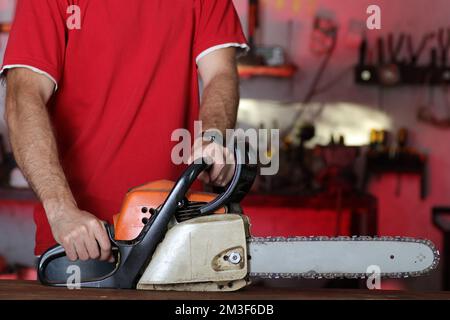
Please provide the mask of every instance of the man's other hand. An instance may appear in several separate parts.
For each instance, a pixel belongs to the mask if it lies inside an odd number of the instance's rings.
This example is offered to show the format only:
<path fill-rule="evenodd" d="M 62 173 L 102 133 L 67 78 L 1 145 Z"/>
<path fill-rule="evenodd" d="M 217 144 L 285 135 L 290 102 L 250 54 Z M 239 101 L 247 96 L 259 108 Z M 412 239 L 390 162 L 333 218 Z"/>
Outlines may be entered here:
<path fill-rule="evenodd" d="M 110 241 L 104 223 L 93 215 L 85 211 L 82 211 L 75 207 L 61 209 L 64 211 L 49 219 L 53 235 L 56 241 L 64 247 L 67 257 L 72 261 L 80 260 L 85 261 L 91 259 L 99 259 L 103 261 L 113 261 Z"/>
<path fill-rule="evenodd" d="M 235 162 L 233 153 L 227 148 L 215 142 L 206 141 L 200 137 L 195 140 L 193 147 L 192 154 L 189 159 L 189 164 L 202 157 L 207 160 L 212 162 L 212 167 L 207 171 L 202 172 L 199 176 L 198 179 L 204 183 L 222 187 L 226 186 L 231 180 L 233 176 L 235 168 Z"/>

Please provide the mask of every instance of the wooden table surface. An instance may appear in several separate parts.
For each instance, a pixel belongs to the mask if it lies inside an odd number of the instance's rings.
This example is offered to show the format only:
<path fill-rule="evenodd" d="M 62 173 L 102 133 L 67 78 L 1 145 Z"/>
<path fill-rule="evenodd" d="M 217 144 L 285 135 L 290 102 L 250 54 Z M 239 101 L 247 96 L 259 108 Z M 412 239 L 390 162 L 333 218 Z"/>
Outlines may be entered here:
<path fill-rule="evenodd" d="M 357 290 L 317 289 L 313 290 L 299 289 L 268 288 L 253 286 L 248 287 L 241 291 L 230 293 L 199 293 L 177 292 L 158 292 L 148 291 L 126 290 L 94 289 L 70 290 L 63 288 L 57 288 L 45 287 L 34 281 L 0 281 L 0 300 L 51 300 L 55 299 L 70 300 L 344 300 L 367 300 L 382 299 L 387 300 L 410 299 L 441 299 L 450 300 L 450 292 L 414 292 Z"/>

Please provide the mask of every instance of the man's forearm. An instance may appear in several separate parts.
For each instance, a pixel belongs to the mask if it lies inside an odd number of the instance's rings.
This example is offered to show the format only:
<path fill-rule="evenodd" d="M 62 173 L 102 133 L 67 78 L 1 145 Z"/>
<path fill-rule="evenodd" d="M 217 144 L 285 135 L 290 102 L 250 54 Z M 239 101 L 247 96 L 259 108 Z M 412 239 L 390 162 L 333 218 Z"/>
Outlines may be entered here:
<path fill-rule="evenodd" d="M 203 93 L 201 109 L 200 110 L 200 119 L 202 122 L 203 130 L 214 129 L 218 129 L 225 136 L 225 129 L 232 129 L 236 126 L 237 113 L 239 102 L 239 95 L 238 76 L 234 69 L 228 72 L 216 75 L 205 88 Z"/>
<path fill-rule="evenodd" d="M 31 186 L 42 202 L 48 215 L 55 215 L 59 213 L 64 206 L 75 206 L 75 201 L 72 194 L 59 161 L 56 139 L 53 132 L 48 113 L 45 100 L 42 95 L 24 90 L 13 77 L 11 80 L 8 76 L 7 96 L 6 103 L 6 116 L 11 144 L 18 165 L 26 177 Z"/>

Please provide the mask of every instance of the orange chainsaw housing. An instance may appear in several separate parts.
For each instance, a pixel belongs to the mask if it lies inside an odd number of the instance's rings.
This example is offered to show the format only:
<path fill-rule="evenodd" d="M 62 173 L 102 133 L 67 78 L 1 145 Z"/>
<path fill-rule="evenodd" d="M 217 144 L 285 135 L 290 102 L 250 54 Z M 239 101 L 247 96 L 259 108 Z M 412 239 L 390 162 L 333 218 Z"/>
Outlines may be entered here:
<path fill-rule="evenodd" d="M 159 180 L 161 181 L 152 182 L 132 189 L 127 193 L 121 209 L 120 213 L 113 217 L 114 222 L 115 240 L 128 241 L 135 239 L 140 233 L 144 226 L 146 220 L 152 218 L 151 209 L 156 209 L 163 204 L 175 183 L 167 180 Z M 210 202 L 216 198 L 216 194 L 200 192 L 188 192 L 187 197 L 188 201 L 205 202 Z M 214 213 L 226 213 L 226 209 L 222 208 Z"/>

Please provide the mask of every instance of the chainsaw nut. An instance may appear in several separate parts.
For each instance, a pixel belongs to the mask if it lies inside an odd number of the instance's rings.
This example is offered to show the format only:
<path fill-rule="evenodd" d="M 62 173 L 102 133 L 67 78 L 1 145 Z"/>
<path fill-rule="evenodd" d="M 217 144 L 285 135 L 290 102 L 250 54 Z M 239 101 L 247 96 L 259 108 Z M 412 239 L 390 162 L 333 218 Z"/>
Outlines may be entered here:
<path fill-rule="evenodd" d="M 233 264 L 239 264 L 241 260 L 241 256 L 240 254 L 236 252 L 232 252 L 229 256 L 227 260 Z"/>

